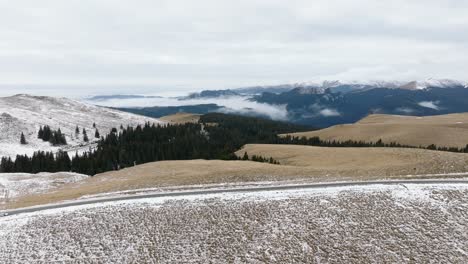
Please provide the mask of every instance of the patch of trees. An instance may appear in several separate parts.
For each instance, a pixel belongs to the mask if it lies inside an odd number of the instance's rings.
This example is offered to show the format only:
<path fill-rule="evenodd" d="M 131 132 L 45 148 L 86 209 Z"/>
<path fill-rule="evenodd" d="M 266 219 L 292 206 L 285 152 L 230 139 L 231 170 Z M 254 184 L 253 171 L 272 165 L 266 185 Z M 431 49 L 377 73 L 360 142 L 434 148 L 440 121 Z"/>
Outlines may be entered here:
<path fill-rule="evenodd" d="M 44 140 L 42 141 L 47 141 L 51 143 L 51 144 L 55 146 L 62 145 L 66 145 L 67 143 L 65 135 L 61 132 L 60 128 L 57 130 L 53 130 L 48 126 L 47 125 L 43 127 L 41 126 L 38 133 L 38 138 Z"/>
<path fill-rule="evenodd" d="M 449 147 L 441 147 L 434 144 L 427 146 L 414 146 L 402 144 L 395 142 L 385 143 L 380 139 L 376 142 L 354 141 L 355 140 L 337 141 L 336 140 L 330 141 L 322 140 L 318 137 L 293 137 L 289 135 L 284 137 L 279 137 L 274 141 L 270 142 L 273 144 L 284 144 L 303 145 L 325 147 L 380 147 L 403 148 L 415 148 L 432 150 L 452 152 L 461 153 L 468 153 L 468 143 L 465 148 Z"/>
<path fill-rule="evenodd" d="M 257 155 L 252 155 L 251 159 L 246 151 L 243 156 L 238 158 L 240 160 L 251 160 L 251 161 L 267 163 L 279 165 L 281 163 L 273 158 L 274 157 L 267 158 Z"/>
<path fill-rule="evenodd" d="M 0 162 L 0 172 L 9 173 L 29 173 L 48 172 L 71 171 L 71 160 L 66 152 L 60 151 L 57 153 L 38 151 L 33 154 L 31 158 L 26 155 L 17 155 L 14 161 L 10 158 L 3 157 Z"/>

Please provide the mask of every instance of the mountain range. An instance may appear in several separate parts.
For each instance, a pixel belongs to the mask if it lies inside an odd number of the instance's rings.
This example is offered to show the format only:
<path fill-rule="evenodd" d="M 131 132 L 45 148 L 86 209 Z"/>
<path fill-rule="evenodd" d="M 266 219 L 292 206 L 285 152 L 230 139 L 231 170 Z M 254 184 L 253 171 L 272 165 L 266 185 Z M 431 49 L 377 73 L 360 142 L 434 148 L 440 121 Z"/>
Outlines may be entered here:
<path fill-rule="evenodd" d="M 414 81 L 408 82 L 392 81 L 356 82 L 326 81 L 319 84 L 311 82 L 279 85 L 275 86 L 261 86 L 223 90 L 207 90 L 184 97 L 178 98 L 178 103 L 187 101 L 187 105 L 167 106 L 121 108 L 120 110 L 156 117 L 189 110 L 194 113 L 203 114 L 222 110 L 223 106 L 216 103 L 231 99 L 236 100 L 240 99 L 252 102 L 254 106 L 270 105 L 287 112 L 281 119 L 298 124 L 316 127 L 327 127 L 338 124 L 353 123 L 370 114 L 416 115 L 421 116 L 468 112 L 468 84 L 464 82 L 446 79 L 439 80 L 431 79 L 422 81 Z M 240 114 L 256 115 L 255 109 L 249 107 L 248 111 L 236 111 Z M 264 111 L 257 116 L 267 116 Z M 207 100 L 213 104 L 206 105 Z M 196 104 L 197 100 L 204 103 Z"/>

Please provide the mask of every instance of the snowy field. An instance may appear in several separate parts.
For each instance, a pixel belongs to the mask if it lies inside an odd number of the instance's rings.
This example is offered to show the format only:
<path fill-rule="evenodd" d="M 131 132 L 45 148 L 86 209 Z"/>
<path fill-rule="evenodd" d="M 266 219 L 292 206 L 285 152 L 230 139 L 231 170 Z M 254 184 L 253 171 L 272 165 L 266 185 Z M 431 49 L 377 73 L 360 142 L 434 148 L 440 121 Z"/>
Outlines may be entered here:
<path fill-rule="evenodd" d="M 343 187 L 275 192 L 238 193 L 137 200 L 76 207 L 0 218 L 0 259 L 7 263 L 49 263 L 54 261 L 69 263 L 410 263 L 467 263 L 468 256 L 468 186 L 464 185 L 408 185 Z"/>
<path fill-rule="evenodd" d="M 31 194 L 44 192 L 60 186 L 67 183 L 72 183 L 80 181 L 89 177 L 90 176 L 74 173 L 63 172 L 59 173 L 41 173 L 37 174 L 15 173 L 0 173 L 0 207 L 12 199 Z"/>
<path fill-rule="evenodd" d="M 10 156 L 13 158 L 18 154 L 26 154 L 30 155 L 35 151 L 39 150 L 48 151 L 58 151 L 60 147 L 54 147 L 49 143 L 38 139 L 37 136 L 40 126 L 48 125 L 51 129 L 56 130 L 59 128 L 65 134 L 68 145 L 63 147 L 65 151 L 69 151 L 73 155 L 75 151 L 82 152 L 90 149 L 88 148 L 93 146 L 93 141 L 96 141 L 95 134 L 97 128 L 101 136 L 108 134 L 113 127 L 119 129 L 121 125 L 125 126 L 134 126 L 148 122 L 155 123 L 162 123 L 159 120 L 92 105 L 83 103 L 65 98 L 44 97 L 24 95 L 17 95 L 9 97 L 0 97 L 0 157 L 5 156 Z M 84 142 L 82 132 L 83 128 L 86 129 L 90 142 Z M 27 145 L 20 145 L 20 138 L 21 133 L 25 134 Z M 75 134 L 75 129 L 77 125 L 80 129 L 80 134 Z M 92 127 L 95 122 L 96 128 Z"/>

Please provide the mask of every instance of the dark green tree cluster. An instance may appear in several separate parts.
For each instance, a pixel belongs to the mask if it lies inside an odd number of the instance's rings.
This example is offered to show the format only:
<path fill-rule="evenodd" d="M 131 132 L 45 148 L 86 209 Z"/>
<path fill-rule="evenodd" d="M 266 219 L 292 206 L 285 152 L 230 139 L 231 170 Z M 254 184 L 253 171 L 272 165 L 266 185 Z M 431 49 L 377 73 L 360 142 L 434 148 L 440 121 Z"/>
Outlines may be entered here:
<path fill-rule="evenodd" d="M 247 151 L 246 153 L 245 151 L 243 156 L 238 158 L 240 160 L 251 160 L 251 161 L 267 163 L 279 165 L 280 163 L 272 157 L 268 158 L 262 157 L 263 156 L 253 155 L 250 159 Z"/>
<path fill-rule="evenodd" d="M 432 150 L 452 152 L 463 153 L 468 153 L 468 144 L 465 148 L 447 147 L 439 147 L 434 144 L 427 146 L 414 146 L 402 144 L 395 142 L 385 143 L 380 139 L 376 142 L 354 141 L 355 140 L 337 141 L 336 140 L 330 141 L 322 140 L 318 137 L 293 137 L 289 135 L 284 137 L 278 137 L 270 143 L 275 144 L 283 144 L 304 145 L 326 147 L 380 147 L 403 148 L 416 148 Z"/>
<path fill-rule="evenodd" d="M 2 157 L 0 164 L 0 172 L 9 173 L 16 172 L 29 173 L 48 172 L 71 171 L 71 161 L 67 153 L 60 151 L 57 153 L 38 151 L 33 154 L 31 158 L 26 155 L 17 155 L 14 161 L 10 158 Z"/>
<path fill-rule="evenodd" d="M 38 133 L 38 138 L 44 140 L 42 141 L 47 141 L 51 143 L 51 144 L 55 146 L 62 145 L 66 145 L 67 143 L 65 135 L 61 132 L 60 128 L 56 131 L 51 129 L 51 128 L 47 125 L 43 127 L 41 126 Z"/>

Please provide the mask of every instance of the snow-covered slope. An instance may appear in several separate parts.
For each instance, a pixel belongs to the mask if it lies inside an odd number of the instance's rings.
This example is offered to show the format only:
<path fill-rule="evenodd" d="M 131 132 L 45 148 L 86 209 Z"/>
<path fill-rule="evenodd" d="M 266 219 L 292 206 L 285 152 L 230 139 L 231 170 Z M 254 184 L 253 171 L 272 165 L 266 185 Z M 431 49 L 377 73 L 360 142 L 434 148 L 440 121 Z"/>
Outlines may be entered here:
<path fill-rule="evenodd" d="M 161 123 L 159 120 L 83 103 L 65 98 L 41 97 L 26 95 L 16 95 L 9 97 L 0 97 L 0 156 L 9 156 L 13 157 L 19 154 L 31 154 L 36 150 L 58 151 L 60 147 L 51 146 L 51 144 L 38 139 L 37 136 L 40 126 L 48 125 L 53 130 L 60 128 L 66 137 L 68 145 L 61 148 L 70 152 L 89 149 L 97 139 L 94 138 L 96 129 L 100 132 L 101 136 L 107 134 L 114 127 L 119 129 L 121 125 L 125 126 L 135 126 L 146 122 Z M 82 132 L 83 128 L 86 129 L 90 142 L 84 142 Z M 25 145 L 20 145 L 20 136 L 23 132 L 28 143 Z M 75 129 L 77 125 L 80 129 L 80 135 L 75 135 Z M 96 128 L 92 126 L 95 122 Z"/>
<path fill-rule="evenodd" d="M 67 172 L 60 172 L 58 173 L 41 173 L 37 174 L 17 173 L 0 173 L 0 208 L 7 202 L 19 197 L 37 193 L 42 193 L 68 183 L 74 183 L 88 178 L 90 176 Z"/>

